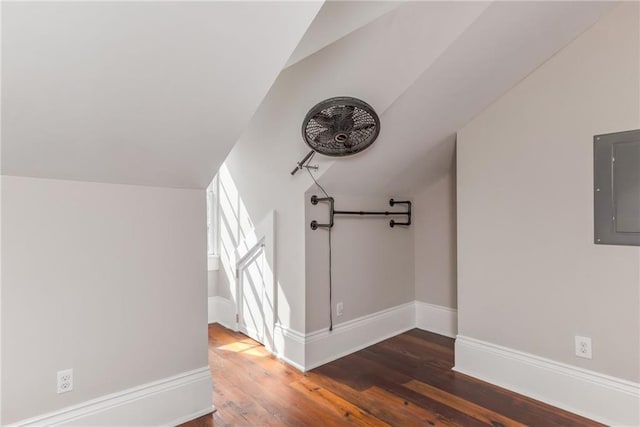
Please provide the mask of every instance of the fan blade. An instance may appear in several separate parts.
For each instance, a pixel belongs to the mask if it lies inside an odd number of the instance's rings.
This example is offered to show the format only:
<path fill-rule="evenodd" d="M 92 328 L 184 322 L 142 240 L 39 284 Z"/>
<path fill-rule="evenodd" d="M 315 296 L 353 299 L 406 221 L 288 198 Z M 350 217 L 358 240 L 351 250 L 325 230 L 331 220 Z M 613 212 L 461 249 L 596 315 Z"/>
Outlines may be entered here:
<path fill-rule="evenodd" d="M 318 134 L 314 139 L 315 142 L 319 144 L 326 144 L 324 145 L 331 143 L 333 140 L 333 131 L 329 129 L 326 130 Z"/>
<path fill-rule="evenodd" d="M 319 113 L 313 117 L 313 120 L 319 125 L 325 128 L 329 128 L 330 127 L 334 124 L 335 120 L 334 118 L 326 115 L 322 113 Z"/>
<path fill-rule="evenodd" d="M 352 131 L 367 130 L 373 127 L 375 127 L 375 123 L 366 123 L 368 124 L 364 124 L 357 126 L 355 126 L 352 130 Z"/>
<path fill-rule="evenodd" d="M 341 108 L 341 118 L 344 119 L 348 117 L 348 116 L 352 116 L 355 110 L 355 107 L 346 105 Z"/>
<path fill-rule="evenodd" d="M 341 108 L 339 113 L 339 117 L 336 124 L 336 129 L 342 131 L 346 132 L 350 132 L 354 125 L 353 115 L 356 109 L 352 106 L 345 106 Z"/>

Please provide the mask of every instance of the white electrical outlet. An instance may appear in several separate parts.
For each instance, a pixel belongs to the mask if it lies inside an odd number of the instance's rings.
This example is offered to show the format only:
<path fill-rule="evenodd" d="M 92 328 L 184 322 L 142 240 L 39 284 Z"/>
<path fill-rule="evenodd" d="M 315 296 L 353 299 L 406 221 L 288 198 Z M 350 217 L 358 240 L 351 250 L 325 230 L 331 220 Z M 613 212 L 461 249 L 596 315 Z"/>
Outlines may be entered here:
<path fill-rule="evenodd" d="M 68 370 L 57 371 L 57 394 L 68 392 L 73 389 L 73 369 L 66 369 Z"/>
<path fill-rule="evenodd" d="M 336 306 L 336 315 L 338 316 L 342 316 L 343 312 L 343 304 L 342 302 L 338 302 Z"/>
<path fill-rule="evenodd" d="M 575 336 L 575 352 L 576 356 L 581 358 L 592 359 L 592 342 L 590 337 Z"/>

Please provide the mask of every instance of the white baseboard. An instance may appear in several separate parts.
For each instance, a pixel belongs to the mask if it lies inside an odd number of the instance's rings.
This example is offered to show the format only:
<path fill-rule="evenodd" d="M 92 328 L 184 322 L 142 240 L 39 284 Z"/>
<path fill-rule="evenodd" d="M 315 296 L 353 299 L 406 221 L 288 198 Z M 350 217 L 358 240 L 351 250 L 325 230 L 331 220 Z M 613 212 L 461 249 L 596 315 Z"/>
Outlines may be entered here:
<path fill-rule="evenodd" d="M 454 370 L 477 378 L 563 409 L 612 426 L 640 426 L 640 384 L 612 377 L 497 345 L 463 336 L 458 336 L 455 345 L 455 366 Z"/>
<path fill-rule="evenodd" d="M 309 370 L 332 361 L 409 330 L 415 327 L 415 308 L 414 301 L 349 321 L 335 326 L 331 332 L 327 329 L 320 330 L 306 335 L 305 343 L 306 347 L 304 368 Z"/>
<path fill-rule="evenodd" d="M 332 332 L 325 329 L 308 334 L 303 333 L 277 323 L 273 332 L 273 348 L 265 347 L 278 357 L 297 369 L 304 372 L 416 327 L 428 331 L 454 338 L 457 332 L 457 311 L 451 308 L 415 301 L 370 314 L 335 326 Z M 235 330 L 235 306 L 232 301 L 217 296 L 209 298 L 209 323 L 217 322 L 228 328 Z"/>
<path fill-rule="evenodd" d="M 208 298 L 208 323 L 218 323 L 229 329 L 236 330 L 235 314 L 236 310 L 235 303 L 228 299 L 218 296 L 213 296 Z"/>
<path fill-rule="evenodd" d="M 449 337 L 455 338 L 457 334 L 457 310 L 442 306 L 417 301 L 415 302 L 416 318 L 416 327 L 425 330 Z"/>
<path fill-rule="evenodd" d="M 91 400 L 53 412 L 14 423 L 6 427 L 30 426 L 77 425 L 85 426 L 98 425 L 140 425 L 173 426 L 212 412 L 215 410 L 212 404 L 212 382 L 209 367 L 197 369 Z"/>
<path fill-rule="evenodd" d="M 305 338 L 304 334 L 284 326 L 279 323 L 275 325 L 274 332 L 274 349 L 273 353 L 278 357 L 297 369 L 303 372 L 305 371 Z"/>

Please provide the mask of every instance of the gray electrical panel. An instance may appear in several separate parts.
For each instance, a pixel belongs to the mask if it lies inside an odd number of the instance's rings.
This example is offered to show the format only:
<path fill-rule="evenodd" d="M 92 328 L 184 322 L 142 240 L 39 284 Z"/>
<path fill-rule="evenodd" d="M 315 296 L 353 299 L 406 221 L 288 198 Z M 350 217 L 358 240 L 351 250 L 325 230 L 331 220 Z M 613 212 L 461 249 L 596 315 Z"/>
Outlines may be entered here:
<path fill-rule="evenodd" d="M 594 136 L 594 239 L 596 244 L 631 245 L 640 246 L 640 130 L 628 131 Z"/>

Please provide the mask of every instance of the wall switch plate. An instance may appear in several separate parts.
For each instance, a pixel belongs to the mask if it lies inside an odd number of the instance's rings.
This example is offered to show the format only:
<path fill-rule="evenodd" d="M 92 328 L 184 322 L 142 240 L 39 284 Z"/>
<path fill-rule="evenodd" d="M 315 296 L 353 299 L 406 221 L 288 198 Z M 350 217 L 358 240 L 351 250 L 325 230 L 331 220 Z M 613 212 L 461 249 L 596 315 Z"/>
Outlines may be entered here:
<path fill-rule="evenodd" d="M 575 352 L 576 356 L 581 358 L 592 359 L 592 342 L 590 337 L 575 336 Z"/>
<path fill-rule="evenodd" d="M 342 316 L 343 312 L 343 304 L 342 302 L 338 302 L 336 306 L 336 315 L 338 316 Z"/>
<path fill-rule="evenodd" d="M 73 369 L 68 369 L 66 370 L 62 370 L 57 372 L 57 394 L 68 392 L 73 389 Z"/>

